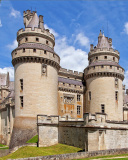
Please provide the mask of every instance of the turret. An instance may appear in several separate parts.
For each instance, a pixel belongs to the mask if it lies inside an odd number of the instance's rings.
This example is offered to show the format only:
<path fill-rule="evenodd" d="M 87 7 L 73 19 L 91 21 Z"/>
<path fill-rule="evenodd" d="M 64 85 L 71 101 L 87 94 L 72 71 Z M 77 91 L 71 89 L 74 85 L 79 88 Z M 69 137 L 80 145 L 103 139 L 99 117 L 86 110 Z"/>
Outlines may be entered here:
<path fill-rule="evenodd" d="M 49 32 L 49 31 L 44 29 L 43 24 L 43 16 L 38 16 L 36 12 L 32 12 L 28 10 L 24 13 L 24 19 L 25 29 L 18 30 L 17 35 L 18 47 L 12 51 L 12 63 L 15 69 L 15 113 L 14 132 L 11 141 L 10 147 L 15 147 L 13 146 L 19 145 L 30 139 L 33 135 L 37 134 L 36 125 L 36 118 L 38 114 L 49 115 L 58 115 L 58 107 L 57 98 L 58 88 L 57 90 L 58 82 L 58 72 L 60 67 L 59 62 L 60 64 L 60 57 L 56 54 L 54 50 L 55 40 L 54 35 Z"/>
<path fill-rule="evenodd" d="M 89 55 L 88 53 L 88 56 L 89 64 L 86 69 L 85 67 L 84 74 L 86 76 L 84 76 L 86 83 L 87 88 L 85 97 L 85 101 L 86 105 L 85 108 L 86 112 L 93 114 L 99 112 L 107 115 L 108 120 L 122 120 L 123 114 L 123 108 L 122 110 L 123 102 L 123 93 L 122 82 L 124 78 L 124 69 L 118 64 L 119 62 L 119 53 L 118 51 L 113 49 L 112 46 L 112 39 L 108 38 L 103 34 L 102 36 L 101 30 L 98 38 L 98 42 L 97 46 L 93 48 L 91 44 Z"/>

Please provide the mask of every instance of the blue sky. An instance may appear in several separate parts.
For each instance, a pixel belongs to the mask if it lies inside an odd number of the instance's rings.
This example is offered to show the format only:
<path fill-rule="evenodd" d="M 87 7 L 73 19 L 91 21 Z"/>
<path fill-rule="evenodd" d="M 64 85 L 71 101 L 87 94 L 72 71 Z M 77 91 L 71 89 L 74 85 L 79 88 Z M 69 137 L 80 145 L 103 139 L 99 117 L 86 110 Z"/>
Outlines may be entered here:
<path fill-rule="evenodd" d="M 8 1 L 4 1 L 2 0 L 0 4 L 0 57 L 0 72 L 4 72 L 9 71 L 12 79 L 13 79 L 13 70 L 11 62 L 11 51 L 17 46 L 16 37 L 16 33 L 20 28 L 24 28 L 23 21 L 23 11 L 29 9 L 36 10 L 38 15 L 44 15 L 44 20 L 45 28 L 49 28 L 52 33 L 54 33 L 56 41 L 55 52 L 60 56 L 61 60 L 61 66 L 65 68 L 70 69 L 81 71 L 88 65 L 87 55 L 89 51 L 90 44 L 92 43 L 97 46 L 97 39 L 100 29 L 103 31 L 104 29 L 104 34 L 113 40 L 113 47 L 120 52 L 120 60 L 119 64 L 125 69 L 125 79 L 124 83 L 128 86 L 128 44 L 127 46 L 128 40 L 128 0 L 119 0 L 115 1 L 107 0 L 109 1 L 101 0 L 97 1 L 92 0 L 90 1 L 70 0 L 61 1 L 57 0 L 45 1 L 41 0 L 35 1 L 27 0 L 29 1 L 14 1 L 16 0 Z"/>

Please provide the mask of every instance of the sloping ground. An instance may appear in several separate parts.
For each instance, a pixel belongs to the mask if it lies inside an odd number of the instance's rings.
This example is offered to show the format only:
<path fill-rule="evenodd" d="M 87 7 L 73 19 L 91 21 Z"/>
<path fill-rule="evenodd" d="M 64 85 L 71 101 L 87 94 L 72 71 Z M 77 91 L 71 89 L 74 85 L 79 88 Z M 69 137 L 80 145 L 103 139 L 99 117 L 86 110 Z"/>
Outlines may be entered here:
<path fill-rule="evenodd" d="M 62 144 L 56 144 L 58 145 L 54 145 L 49 147 L 36 147 L 28 146 L 22 147 L 15 152 L 8 155 L 4 157 L 1 157 L 0 160 L 13 159 L 19 158 L 34 157 L 40 156 L 53 155 L 59 154 L 72 153 L 77 152 L 81 150 L 81 148 L 79 148 L 75 147 Z"/>

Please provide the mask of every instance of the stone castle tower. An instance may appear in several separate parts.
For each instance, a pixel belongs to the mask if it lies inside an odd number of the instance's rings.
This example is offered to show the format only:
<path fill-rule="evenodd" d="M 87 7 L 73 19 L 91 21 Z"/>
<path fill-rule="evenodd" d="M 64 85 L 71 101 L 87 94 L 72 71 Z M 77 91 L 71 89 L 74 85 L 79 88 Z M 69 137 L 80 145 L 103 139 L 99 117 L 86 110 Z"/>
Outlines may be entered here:
<path fill-rule="evenodd" d="M 58 71 L 60 67 L 59 62 L 60 64 L 60 58 L 54 51 L 55 40 L 54 35 L 50 33 L 48 29 L 45 30 L 44 27 L 43 16 L 38 17 L 36 12 L 32 12 L 28 9 L 24 14 L 24 21 L 25 29 L 21 29 L 17 32 L 17 36 L 18 46 L 15 50 L 12 51 L 12 63 L 14 67 L 15 71 L 15 114 L 14 129 L 12 135 L 12 141 L 14 140 L 19 142 L 27 140 L 29 135 L 31 137 L 36 134 L 36 119 L 38 114 L 54 115 L 58 115 L 58 98 L 57 100 L 58 94 Z M 22 133 L 22 137 L 18 136 Z"/>
<path fill-rule="evenodd" d="M 97 46 L 93 47 L 92 43 L 90 46 L 90 51 L 88 55 L 89 65 L 84 71 L 84 76 L 86 83 L 87 91 L 86 89 L 85 100 L 86 106 L 84 111 L 92 114 L 99 113 L 107 114 L 107 119 L 112 120 L 117 120 L 122 121 L 123 119 L 123 112 L 122 108 L 123 104 L 123 91 L 122 82 L 124 78 L 124 69 L 118 64 L 119 62 L 120 55 L 118 51 L 113 49 L 112 46 L 112 39 L 105 37 L 104 34 L 102 35 L 101 30 L 98 38 L 98 42 Z"/>

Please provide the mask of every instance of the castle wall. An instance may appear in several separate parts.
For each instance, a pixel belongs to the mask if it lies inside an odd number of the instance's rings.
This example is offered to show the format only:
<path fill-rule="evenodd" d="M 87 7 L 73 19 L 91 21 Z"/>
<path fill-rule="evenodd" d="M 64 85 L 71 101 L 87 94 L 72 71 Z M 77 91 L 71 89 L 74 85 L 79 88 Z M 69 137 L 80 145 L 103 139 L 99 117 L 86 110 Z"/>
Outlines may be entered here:
<path fill-rule="evenodd" d="M 122 80 L 118 79 L 118 86 L 116 89 L 115 84 L 115 78 L 113 77 L 108 77 L 104 76 L 106 77 L 94 77 L 89 79 L 88 78 L 86 82 L 87 86 L 86 99 L 86 112 L 89 112 L 93 114 L 96 112 L 102 112 L 101 109 L 101 105 L 104 104 L 105 108 L 105 113 L 106 113 L 108 117 L 106 118 L 109 120 L 123 120 L 123 107 L 122 109 L 123 103 L 123 95 L 122 84 Z M 115 99 L 115 94 L 116 90 L 118 93 L 118 100 Z M 91 101 L 89 98 L 89 91 L 91 91 Z"/>

